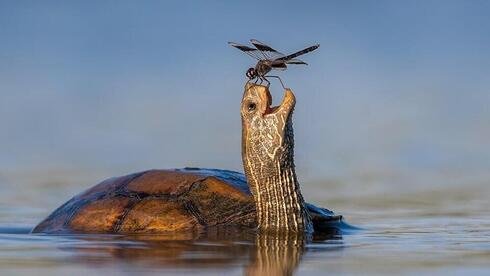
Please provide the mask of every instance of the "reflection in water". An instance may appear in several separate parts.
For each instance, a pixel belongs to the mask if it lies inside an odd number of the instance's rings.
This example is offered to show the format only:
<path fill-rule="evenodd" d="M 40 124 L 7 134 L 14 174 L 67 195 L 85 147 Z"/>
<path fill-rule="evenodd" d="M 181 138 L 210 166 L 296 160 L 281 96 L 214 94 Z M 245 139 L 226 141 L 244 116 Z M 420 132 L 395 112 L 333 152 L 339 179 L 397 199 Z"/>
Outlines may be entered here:
<path fill-rule="evenodd" d="M 27 234 L 31 228 L 0 227 L 0 275 L 26 274 L 31 275 L 79 275 L 160 274 L 236 275 L 245 274 L 291 274 L 324 275 L 326 271 L 331 274 L 379 275 L 418 274 L 430 275 L 454 273 L 468 275 L 472 274 L 487 275 L 490 268 L 490 217 L 486 214 L 462 216 L 425 214 L 420 213 L 381 215 L 380 211 L 366 216 L 371 220 L 368 228 L 353 235 L 313 236 L 305 240 L 243 231 L 239 229 L 228 229 L 203 233 L 178 233 L 171 235 L 124 236 L 120 235 L 55 235 Z"/>
<path fill-rule="evenodd" d="M 292 274 L 299 264 L 305 248 L 305 242 L 311 237 L 306 237 L 301 235 L 281 233 L 282 234 L 265 233 L 261 233 L 256 237 L 256 241 L 250 262 L 246 272 L 247 275 L 292 275 Z"/>
<path fill-rule="evenodd" d="M 246 275 L 292 275 L 300 263 L 307 244 L 313 241 L 317 242 L 324 241 L 340 241 L 342 237 L 338 231 L 328 233 L 324 233 L 313 235 L 303 235 L 295 233 L 259 233 L 255 236 L 255 240 L 249 264 L 246 271 Z M 336 249 L 341 248 L 337 246 Z M 322 249 L 327 250 L 327 248 Z"/>
<path fill-rule="evenodd" d="M 300 263 L 309 242 L 324 240 L 342 240 L 338 234 L 319 236 L 307 236 L 294 234 L 258 233 L 248 230 L 227 228 L 210 230 L 203 233 L 177 233 L 169 235 L 136 235 L 132 236 L 110 235 L 81 235 L 71 236 L 76 242 L 61 244 L 60 249 L 72 253 L 71 261 L 78 263 L 91 264 L 102 264 L 122 262 L 138 266 L 175 269 L 182 268 L 194 270 L 206 268 L 213 269 L 236 267 L 244 270 L 243 273 L 247 275 L 292 275 Z"/>

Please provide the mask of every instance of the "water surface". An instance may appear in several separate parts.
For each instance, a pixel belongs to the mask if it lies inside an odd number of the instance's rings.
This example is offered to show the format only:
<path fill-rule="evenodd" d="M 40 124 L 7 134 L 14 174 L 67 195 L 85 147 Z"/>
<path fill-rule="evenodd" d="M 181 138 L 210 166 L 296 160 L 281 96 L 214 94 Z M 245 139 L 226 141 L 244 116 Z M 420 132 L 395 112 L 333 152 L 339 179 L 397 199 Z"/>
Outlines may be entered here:
<path fill-rule="evenodd" d="M 374 177 L 334 181 L 328 180 L 303 184 L 304 195 L 310 201 L 332 208 L 345 215 L 349 222 L 366 229 L 341 236 L 317 236 L 307 240 L 294 237 L 266 236 L 237 229 L 230 229 L 200 233 L 177 233 L 173 235 L 143 235 L 135 236 L 113 235 L 71 235 L 55 236 L 39 234 L 29 234 L 30 229 L 54 208 L 90 184 L 76 184 L 85 179 L 79 175 L 69 175 L 75 180 L 61 185 L 51 177 L 39 177 L 29 178 L 5 174 L 4 180 L 12 182 L 21 181 L 26 185 L 8 185 L 1 195 L 0 214 L 0 270 L 6 275 L 14 273 L 48 275 L 78 275 L 90 273 L 129 274 L 139 273 L 152 274 L 175 274 L 242 275 L 287 274 L 322 275 L 327 272 L 349 274 L 404 274 L 408 275 L 459 274 L 489 275 L 490 269 L 490 218 L 488 201 L 489 189 L 485 182 L 467 179 L 466 185 L 446 185 L 451 181 L 443 182 L 444 177 L 432 178 L 430 189 L 424 186 L 424 181 L 411 178 L 412 183 L 402 193 L 388 184 L 398 177 Z M 398 185 L 407 179 L 399 178 Z M 430 179 L 426 175 L 420 179 Z M 355 189 L 363 186 L 367 189 Z"/>

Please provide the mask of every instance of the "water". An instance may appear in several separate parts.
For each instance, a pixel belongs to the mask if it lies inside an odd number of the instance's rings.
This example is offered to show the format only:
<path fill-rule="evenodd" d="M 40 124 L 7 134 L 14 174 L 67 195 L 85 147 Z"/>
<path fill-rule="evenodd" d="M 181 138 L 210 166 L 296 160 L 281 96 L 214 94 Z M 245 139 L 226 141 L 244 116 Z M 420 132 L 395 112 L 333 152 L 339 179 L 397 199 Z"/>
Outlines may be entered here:
<path fill-rule="evenodd" d="M 0 274 L 79 275 L 90 273 L 127 274 L 143 273 L 150 274 L 190 274 L 195 273 L 211 275 L 266 275 L 296 273 L 302 275 L 321 275 L 327 272 L 334 274 L 399 274 L 406 275 L 461 274 L 488 275 L 490 271 L 490 218 L 488 198 L 490 189 L 485 181 L 486 176 L 471 176 L 455 180 L 454 176 L 442 175 L 399 176 L 374 175 L 305 183 L 301 186 L 308 201 L 332 208 L 345 215 L 349 223 L 366 228 L 343 236 L 317 237 L 307 241 L 293 237 L 266 236 L 234 229 L 194 234 L 179 233 L 170 236 L 154 235 L 133 236 L 111 235 L 72 235 L 54 236 L 38 234 L 29 234 L 30 229 L 47 214 L 73 194 L 89 186 L 89 180 L 102 178 L 97 172 L 51 172 L 47 174 L 30 175 L 10 173 L 2 174 L 2 189 L 0 209 Z"/>

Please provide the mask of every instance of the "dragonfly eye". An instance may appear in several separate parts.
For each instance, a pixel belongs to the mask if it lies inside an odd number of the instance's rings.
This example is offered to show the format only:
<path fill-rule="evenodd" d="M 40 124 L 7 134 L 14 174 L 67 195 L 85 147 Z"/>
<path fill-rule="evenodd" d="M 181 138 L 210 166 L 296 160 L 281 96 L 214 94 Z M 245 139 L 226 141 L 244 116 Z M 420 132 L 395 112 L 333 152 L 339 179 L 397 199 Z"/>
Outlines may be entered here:
<path fill-rule="evenodd" d="M 255 72 L 254 68 L 249 68 L 246 73 L 246 75 L 249 79 L 253 79 L 255 76 Z"/>

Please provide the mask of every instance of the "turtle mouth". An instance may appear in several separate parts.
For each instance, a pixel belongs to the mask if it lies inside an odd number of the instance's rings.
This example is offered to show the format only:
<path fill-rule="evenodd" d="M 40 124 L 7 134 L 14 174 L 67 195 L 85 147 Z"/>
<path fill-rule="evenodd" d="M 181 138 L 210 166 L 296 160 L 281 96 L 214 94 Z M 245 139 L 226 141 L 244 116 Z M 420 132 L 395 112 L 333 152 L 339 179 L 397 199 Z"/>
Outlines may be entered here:
<path fill-rule="evenodd" d="M 265 92 L 267 100 L 266 108 L 263 115 L 265 116 L 267 115 L 271 115 L 275 114 L 279 112 L 285 112 L 289 113 L 294 108 L 295 102 L 295 97 L 293 93 L 290 89 L 285 89 L 284 95 L 282 100 L 280 104 L 276 106 L 272 106 L 272 96 L 269 90 L 270 89 L 265 89 Z"/>

